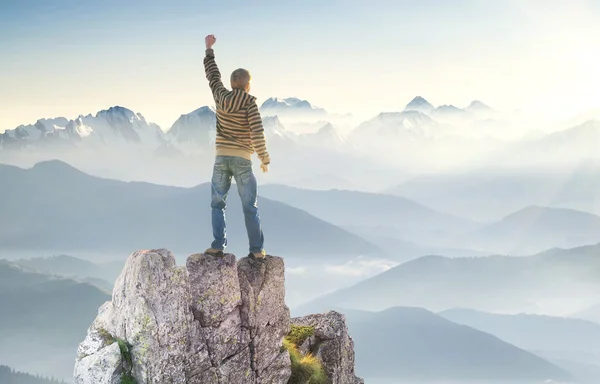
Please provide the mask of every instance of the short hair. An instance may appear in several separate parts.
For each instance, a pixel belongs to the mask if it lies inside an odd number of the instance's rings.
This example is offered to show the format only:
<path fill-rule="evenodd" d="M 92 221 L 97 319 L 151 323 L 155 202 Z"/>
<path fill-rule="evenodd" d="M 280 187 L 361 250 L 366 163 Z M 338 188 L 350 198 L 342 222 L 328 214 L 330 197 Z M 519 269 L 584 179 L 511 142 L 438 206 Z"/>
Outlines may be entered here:
<path fill-rule="evenodd" d="M 245 90 L 250 82 L 251 80 L 251 76 L 249 71 L 245 69 L 240 68 L 233 71 L 231 75 L 231 84 L 232 88 L 237 89 L 241 89 Z"/>

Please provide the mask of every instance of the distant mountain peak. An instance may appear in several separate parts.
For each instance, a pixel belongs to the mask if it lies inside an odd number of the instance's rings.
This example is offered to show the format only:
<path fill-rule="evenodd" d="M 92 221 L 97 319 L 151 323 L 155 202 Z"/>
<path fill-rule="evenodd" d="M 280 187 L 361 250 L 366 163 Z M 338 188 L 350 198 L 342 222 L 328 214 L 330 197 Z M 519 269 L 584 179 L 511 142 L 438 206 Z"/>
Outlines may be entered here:
<path fill-rule="evenodd" d="M 98 112 L 97 111 L 96 117 L 104 117 L 110 115 L 118 115 L 126 117 L 130 119 L 136 116 L 137 116 L 136 113 L 129 109 L 121 106 L 112 106 L 114 107 L 110 107 L 106 110 L 102 110 Z"/>
<path fill-rule="evenodd" d="M 493 109 L 489 106 L 478 100 L 475 100 L 470 103 L 468 107 L 465 108 L 466 110 L 471 111 L 485 112 L 486 111 L 493 111 Z"/>
<path fill-rule="evenodd" d="M 267 116 L 263 118 L 263 122 L 267 122 L 276 124 L 281 125 L 281 124 L 280 120 L 278 116 Z"/>
<path fill-rule="evenodd" d="M 265 116 L 262 120 L 265 133 L 270 136 L 278 136 L 282 137 L 287 135 L 286 129 L 282 123 L 277 115 L 273 116 Z"/>
<path fill-rule="evenodd" d="M 185 114 L 181 114 L 178 120 L 191 118 L 195 116 L 201 117 L 203 116 L 207 116 L 213 117 L 216 113 L 214 108 L 209 106 L 203 106 L 191 112 Z M 178 122 L 174 123 L 175 124 Z"/>
<path fill-rule="evenodd" d="M 461 109 L 453 105 L 444 104 L 436 108 L 436 110 L 443 111 L 457 111 L 461 110 Z"/>
<path fill-rule="evenodd" d="M 46 160 L 38 162 L 33 165 L 32 169 L 38 170 L 49 171 L 54 171 L 58 170 L 63 171 L 69 171 L 73 172 L 82 173 L 80 170 L 69 164 L 63 161 L 59 160 Z"/>
<path fill-rule="evenodd" d="M 263 111 L 270 113 L 312 113 L 323 114 L 327 112 L 323 109 L 315 106 L 306 100 L 295 97 L 280 98 L 272 97 L 264 101 L 260 108 Z"/>
<path fill-rule="evenodd" d="M 206 113 L 210 114 L 214 114 L 215 112 L 214 108 L 209 106 L 205 106 L 201 107 L 190 113 L 193 114 L 202 114 Z"/>
<path fill-rule="evenodd" d="M 415 110 L 406 110 L 402 112 L 382 112 L 370 121 L 378 120 L 381 121 L 391 121 L 400 122 L 408 120 L 412 121 L 433 122 L 433 120 L 426 114 L 422 112 Z"/>
<path fill-rule="evenodd" d="M 432 116 L 437 117 L 447 118 L 458 117 L 466 117 L 472 113 L 465 110 L 450 104 L 445 104 L 440 106 L 439 106 L 432 111 Z"/>
<path fill-rule="evenodd" d="M 543 215 L 547 215 L 548 218 L 567 217 L 582 217 L 593 218 L 599 222 L 600 222 L 600 217 L 592 213 L 582 211 L 570 208 L 551 207 L 536 205 L 530 205 L 506 216 L 502 219 L 503 221 L 527 218 L 538 219 Z"/>
<path fill-rule="evenodd" d="M 412 99 L 412 101 L 407 104 L 404 110 L 407 111 L 416 111 L 424 113 L 428 113 L 432 111 L 434 108 L 434 106 L 421 96 L 416 96 L 416 97 Z"/>
<path fill-rule="evenodd" d="M 271 97 L 264 101 L 260 108 L 266 108 L 289 107 L 307 107 L 312 108 L 311 104 L 306 100 L 302 100 L 298 98 L 294 97 L 282 98 L 275 97 Z"/>
<path fill-rule="evenodd" d="M 216 114 L 215 109 L 209 106 L 203 106 L 187 114 L 182 114 L 166 133 L 170 137 L 179 142 L 189 142 L 198 144 L 202 147 L 208 147 L 213 141 L 212 137 L 216 129 Z"/>
<path fill-rule="evenodd" d="M 309 105 L 310 107 L 310 103 L 306 100 L 303 100 L 296 97 L 279 98 L 277 97 L 271 97 L 264 101 L 261 107 L 270 107 L 285 104 L 283 105 L 294 106 L 300 104 L 305 105 Z"/>
<path fill-rule="evenodd" d="M 325 133 L 336 132 L 337 130 L 334 125 L 329 122 L 326 123 L 326 124 L 321 127 L 318 131 L 320 133 Z"/>

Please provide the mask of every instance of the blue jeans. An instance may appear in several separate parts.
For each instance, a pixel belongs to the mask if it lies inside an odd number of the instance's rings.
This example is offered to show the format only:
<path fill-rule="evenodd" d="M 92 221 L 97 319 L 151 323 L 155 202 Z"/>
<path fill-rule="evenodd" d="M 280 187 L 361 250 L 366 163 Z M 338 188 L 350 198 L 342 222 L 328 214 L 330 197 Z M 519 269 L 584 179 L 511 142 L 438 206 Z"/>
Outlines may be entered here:
<path fill-rule="evenodd" d="M 241 157 L 223 156 L 217 156 L 215 160 L 212 179 L 212 200 L 211 204 L 212 212 L 212 223 L 214 240 L 211 246 L 212 249 L 224 250 L 227 245 L 225 212 L 226 208 L 226 201 L 231 185 L 231 180 L 234 176 L 239 194 L 241 199 L 249 242 L 249 249 L 251 253 L 258 253 L 263 250 L 264 238 L 257 206 L 257 182 L 252 169 L 252 162 Z"/>

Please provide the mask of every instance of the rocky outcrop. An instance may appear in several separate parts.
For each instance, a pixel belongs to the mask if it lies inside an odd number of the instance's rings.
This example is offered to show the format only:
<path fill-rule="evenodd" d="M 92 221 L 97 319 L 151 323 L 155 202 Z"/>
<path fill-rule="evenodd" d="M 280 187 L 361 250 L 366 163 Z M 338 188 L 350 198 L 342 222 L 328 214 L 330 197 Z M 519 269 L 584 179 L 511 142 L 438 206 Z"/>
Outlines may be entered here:
<path fill-rule="evenodd" d="M 353 341 L 348 332 L 344 315 L 334 311 L 331 311 L 325 314 L 320 314 L 297 318 L 292 319 L 292 324 L 299 326 L 310 327 L 314 330 L 313 334 L 299 347 L 302 353 L 310 353 L 321 360 L 330 382 L 330 384 L 364 384 L 363 380 L 356 377 L 354 369 L 355 365 L 355 358 Z"/>
<path fill-rule="evenodd" d="M 203 254 L 189 256 L 185 267 L 178 267 L 172 254 L 166 249 L 134 252 L 129 258 L 114 286 L 112 300 L 101 307 L 84 340 L 79 347 L 74 372 L 75 384 L 115 384 L 119 383 L 156 384 L 160 383 L 187 384 L 286 384 L 291 374 L 290 355 L 282 346 L 282 341 L 290 329 L 290 314 L 285 302 L 284 264 L 282 258 L 269 256 L 263 261 L 247 258 L 236 261 L 235 255 L 227 254 L 221 258 Z M 341 315 L 332 313 L 322 316 L 317 315 L 298 320 L 315 324 L 316 333 L 309 343 L 320 343 L 319 354 L 334 384 L 358 383 L 347 379 L 354 371 L 354 355 L 351 342 Z"/>

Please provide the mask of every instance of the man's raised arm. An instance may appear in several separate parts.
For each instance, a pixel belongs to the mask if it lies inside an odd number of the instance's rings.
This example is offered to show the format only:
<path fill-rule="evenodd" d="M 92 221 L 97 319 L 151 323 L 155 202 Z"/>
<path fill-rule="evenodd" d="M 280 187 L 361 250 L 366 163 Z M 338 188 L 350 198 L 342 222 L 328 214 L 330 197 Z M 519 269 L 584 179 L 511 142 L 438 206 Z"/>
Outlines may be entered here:
<path fill-rule="evenodd" d="M 204 60 L 204 65 L 207 79 L 209 80 L 209 85 L 213 94 L 214 99 L 216 103 L 220 104 L 228 91 L 224 86 L 221 80 L 221 75 L 216 63 L 212 47 L 216 42 L 216 37 L 213 35 L 209 35 L 205 37 L 206 47 L 206 54 Z"/>

